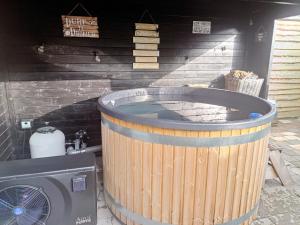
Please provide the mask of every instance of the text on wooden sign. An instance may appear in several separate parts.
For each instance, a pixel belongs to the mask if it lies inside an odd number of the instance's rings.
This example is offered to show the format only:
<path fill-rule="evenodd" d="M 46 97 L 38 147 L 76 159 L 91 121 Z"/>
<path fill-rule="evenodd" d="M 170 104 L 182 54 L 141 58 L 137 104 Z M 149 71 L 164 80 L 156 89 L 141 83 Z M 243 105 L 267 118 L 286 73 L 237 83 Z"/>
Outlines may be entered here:
<path fill-rule="evenodd" d="M 64 16 L 63 14 L 62 18 L 63 28 L 64 37 L 82 37 L 95 38 L 99 38 L 98 24 L 97 17 L 74 16 Z"/>

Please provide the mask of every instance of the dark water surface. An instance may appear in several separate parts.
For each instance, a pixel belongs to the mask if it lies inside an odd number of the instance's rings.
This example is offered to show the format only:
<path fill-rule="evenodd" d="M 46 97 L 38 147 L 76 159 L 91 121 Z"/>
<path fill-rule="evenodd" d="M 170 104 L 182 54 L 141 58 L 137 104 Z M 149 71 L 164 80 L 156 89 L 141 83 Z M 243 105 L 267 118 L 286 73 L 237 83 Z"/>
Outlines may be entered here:
<path fill-rule="evenodd" d="M 248 119 L 249 112 L 243 112 L 236 109 L 230 108 L 223 106 L 211 104 L 190 102 L 184 101 L 175 101 L 148 101 L 136 102 L 118 106 L 114 107 L 114 110 L 124 113 L 129 114 L 134 114 L 134 115 L 146 118 L 152 118 L 172 120 L 182 121 L 205 122 L 223 122 L 230 121 L 243 120 Z"/>

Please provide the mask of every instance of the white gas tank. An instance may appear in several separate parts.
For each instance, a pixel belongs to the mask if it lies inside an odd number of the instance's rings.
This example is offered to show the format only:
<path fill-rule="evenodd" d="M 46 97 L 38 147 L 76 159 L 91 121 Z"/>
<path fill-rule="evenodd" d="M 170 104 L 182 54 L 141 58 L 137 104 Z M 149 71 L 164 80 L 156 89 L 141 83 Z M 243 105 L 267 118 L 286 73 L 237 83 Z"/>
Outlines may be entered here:
<path fill-rule="evenodd" d="M 54 127 L 50 126 L 47 126 L 40 128 L 31 136 L 29 141 L 30 145 L 30 150 L 32 159 L 33 158 L 39 158 L 56 156 L 65 155 L 66 152 L 65 147 L 65 136 L 62 131 L 59 130 Z"/>

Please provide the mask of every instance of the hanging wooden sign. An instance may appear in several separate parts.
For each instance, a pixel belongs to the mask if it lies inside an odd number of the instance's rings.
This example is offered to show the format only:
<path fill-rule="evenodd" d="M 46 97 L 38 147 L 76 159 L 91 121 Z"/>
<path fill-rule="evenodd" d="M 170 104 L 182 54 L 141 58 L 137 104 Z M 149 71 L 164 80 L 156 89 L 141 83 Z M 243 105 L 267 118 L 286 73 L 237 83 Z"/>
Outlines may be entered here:
<path fill-rule="evenodd" d="M 135 57 L 135 61 L 133 64 L 133 69 L 159 69 L 159 64 L 157 61 L 157 57 L 159 56 L 158 45 L 160 42 L 159 34 L 158 29 L 158 24 L 139 23 L 135 23 L 135 35 L 133 38 L 133 42 L 135 45 L 135 50 L 133 50 L 133 56 Z"/>
<path fill-rule="evenodd" d="M 211 22 L 209 21 L 193 21 L 193 26 L 192 33 L 195 34 L 210 34 L 211 32 Z"/>
<path fill-rule="evenodd" d="M 95 38 L 99 38 L 99 34 L 97 17 L 83 16 L 75 16 L 63 15 L 62 18 L 63 27 L 63 31 L 64 37 L 80 37 Z"/>

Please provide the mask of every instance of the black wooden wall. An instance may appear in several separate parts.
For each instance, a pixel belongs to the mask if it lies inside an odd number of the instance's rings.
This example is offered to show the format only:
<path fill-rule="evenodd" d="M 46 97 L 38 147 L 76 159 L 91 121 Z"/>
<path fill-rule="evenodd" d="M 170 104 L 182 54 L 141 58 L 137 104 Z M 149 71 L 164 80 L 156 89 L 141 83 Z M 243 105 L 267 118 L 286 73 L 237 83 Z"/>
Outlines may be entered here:
<path fill-rule="evenodd" d="M 18 158 L 28 157 L 28 145 L 22 145 L 27 143 L 31 132 L 21 130 L 19 126 L 20 118 L 34 118 L 34 128 L 41 126 L 45 120 L 62 130 L 70 139 L 76 130 L 84 128 L 88 130 L 91 145 L 100 144 L 100 118 L 96 108 L 96 101 L 98 97 L 107 92 L 115 90 L 140 87 L 181 86 L 188 84 L 203 83 L 208 83 L 220 75 L 228 72 L 232 69 L 243 69 L 247 55 L 246 38 L 249 25 L 250 12 L 247 6 L 238 6 L 222 5 L 218 8 L 194 1 L 183 5 L 172 6 L 170 2 L 154 7 L 136 2 L 115 6 L 104 6 L 91 1 L 85 3 L 86 7 L 99 19 L 100 31 L 100 39 L 68 38 L 63 38 L 60 16 L 67 13 L 77 2 L 71 1 L 43 3 L 37 1 L 33 3 L 12 3 L 8 5 L 8 13 L 3 14 L 10 19 L 6 24 L 7 37 L 4 42 L 6 47 L 7 77 L 6 83 L 9 99 L 10 110 L 14 128 L 16 152 Z M 132 58 L 134 26 L 145 8 L 149 8 L 159 26 L 161 42 L 159 46 L 160 54 L 159 61 L 161 69 L 153 71 L 132 70 Z M 212 20 L 212 35 L 200 35 L 192 34 L 192 20 Z M 95 55 L 100 57 L 100 62 L 95 61 Z M 82 16 L 84 12 L 76 12 Z"/>

